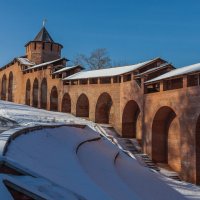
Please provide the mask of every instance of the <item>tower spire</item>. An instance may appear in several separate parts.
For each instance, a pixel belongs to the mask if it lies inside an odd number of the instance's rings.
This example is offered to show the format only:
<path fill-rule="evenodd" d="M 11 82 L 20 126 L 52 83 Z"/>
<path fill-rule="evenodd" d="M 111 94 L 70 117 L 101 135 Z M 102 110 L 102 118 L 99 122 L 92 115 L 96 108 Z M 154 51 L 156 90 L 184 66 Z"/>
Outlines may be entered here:
<path fill-rule="evenodd" d="M 44 28 L 47 21 L 47 19 L 43 19 L 43 26 Z"/>

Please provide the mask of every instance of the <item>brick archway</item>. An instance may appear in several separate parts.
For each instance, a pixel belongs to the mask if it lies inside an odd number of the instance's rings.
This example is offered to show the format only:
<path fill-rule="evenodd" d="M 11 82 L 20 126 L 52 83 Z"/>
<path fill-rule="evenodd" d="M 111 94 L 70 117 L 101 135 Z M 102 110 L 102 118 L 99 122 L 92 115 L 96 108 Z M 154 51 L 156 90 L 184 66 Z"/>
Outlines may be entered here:
<path fill-rule="evenodd" d="M 62 112 L 71 113 L 71 99 L 69 94 L 67 93 L 65 93 L 62 100 Z"/>
<path fill-rule="evenodd" d="M 195 151 L 196 155 L 196 184 L 200 185 L 200 116 L 199 116 L 197 121 L 196 128 L 196 136 L 195 140 L 196 142 L 195 147 L 196 153 Z"/>
<path fill-rule="evenodd" d="M 78 99 L 77 101 L 76 108 L 76 116 L 79 117 L 89 117 L 89 102 L 88 98 L 85 94 L 81 94 Z"/>
<path fill-rule="evenodd" d="M 40 104 L 42 109 L 47 109 L 47 82 L 46 78 L 43 78 L 42 82 L 41 83 L 41 84 L 40 95 L 41 93 L 40 98 Z"/>
<path fill-rule="evenodd" d="M 2 80 L 1 93 L 1 98 L 2 100 L 6 100 L 6 90 L 7 82 L 7 78 L 5 74 L 4 73 Z"/>
<path fill-rule="evenodd" d="M 8 90 L 8 101 L 13 101 L 13 74 L 11 71 L 9 74 Z"/>
<path fill-rule="evenodd" d="M 56 85 L 55 87 L 54 85 L 51 91 L 50 98 L 50 110 L 53 111 L 58 111 L 58 93 Z"/>
<path fill-rule="evenodd" d="M 140 113 L 140 109 L 138 105 L 134 100 L 130 100 L 125 106 L 123 111 L 122 120 L 122 135 L 123 137 L 132 138 L 136 138 L 136 130 L 138 117 Z"/>
<path fill-rule="evenodd" d="M 33 84 L 32 100 L 32 106 L 34 107 L 38 107 L 38 99 L 39 85 L 38 80 L 36 77 Z"/>
<path fill-rule="evenodd" d="M 26 90 L 25 99 L 25 103 L 26 105 L 30 105 L 30 101 L 31 89 L 31 83 L 29 78 L 26 82 Z"/>
<path fill-rule="evenodd" d="M 113 102 L 111 96 L 107 93 L 102 93 L 99 97 L 97 101 L 95 113 L 95 121 L 96 123 L 109 124 L 110 120 L 110 111 L 113 104 Z"/>
<path fill-rule="evenodd" d="M 153 120 L 152 129 L 152 158 L 155 162 L 159 163 L 163 163 L 175 166 L 180 164 L 181 163 L 177 163 L 180 158 L 180 135 L 177 124 L 173 127 L 171 123 L 176 122 L 175 120 L 176 118 L 176 114 L 172 108 L 165 106 L 163 107 L 162 107 L 157 111 Z M 172 151 L 177 151 L 176 153 Z M 171 130 L 171 127 L 174 129 Z"/>

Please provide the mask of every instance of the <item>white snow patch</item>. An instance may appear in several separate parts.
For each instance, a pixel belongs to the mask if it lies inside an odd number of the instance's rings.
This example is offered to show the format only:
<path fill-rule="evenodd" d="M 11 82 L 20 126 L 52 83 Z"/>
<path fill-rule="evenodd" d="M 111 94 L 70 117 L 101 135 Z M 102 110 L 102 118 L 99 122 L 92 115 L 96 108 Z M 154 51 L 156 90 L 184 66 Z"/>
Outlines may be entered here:
<path fill-rule="evenodd" d="M 138 69 L 143 66 L 147 64 L 152 62 L 158 58 L 144 62 L 133 65 L 118 67 L 103 69 L 87 71 L 83 71 L 70 76 L 63 79 L 64 80 L 71 80 L 82 79 L 91 78 L 104 77 L 108 77 L 115 76 L 127 73 L 135 70 Z"/>
<path fill-rule="evenodd" d="M 99 135 L 88 127 L 83 128 L 65 127 L 58 128 L 37 130 L 21 136 L 12 141 L 8 148 L 6 155 L 7 159 L 11 159 L 36 173 L 40 176 L 51 181 L 60 186 L 79 194 L 89 200 L 105 200 L 109 199 L 124 200 L 154 200 L 158 199 L 167 200 L 184 200 L 185 197 L 171 188 L 163 181 L 159 178 L 159 174 L 156 174 L 138 164 L 139 163 L 135 160 L 120 152 L 120 161 L 115 162 L 115 158 L 119 150 L 116 146 L 106 140 L 99 137 Z M 94 139 L 98 141 L 88 141 Z M 77 148 L 79 145 L 78 154 L 77 153 Z"/>
<path fill-rule="evenodd" d="M 68 71 L 75 68 L 79 67 L 79 65 L 74 66 L 66 67 L 65 67 L 61 69 L 54 72 L 52 73 L 55 74 L 61 73 L 67 71 Z"/>
<path fill-rule="evenodd" d="M 21 57 L 17 58 L 17 60 L 23 65 L 27 66 L 31 66 L 35 65 L 35 63 L 30 61 L 29 59 Z"/>
<path fill-rule="evenodd" d="M 48 128 L 41 130 L 31 132 L 25 135 L 21 135 L 10 143 L 6 156 L 6 160 L 12 161 L 15 166 L 30 172 L 38 177 L 56 185 L 62 191 L 58 192 L 57 189 L 49 187 L 53 196 L 57 192 L 60 194 L 71 191 L 85 197 L 87 200 L 94 199 L 118 199 L 119 196 L 129 200 L 140 199 L 147 200 L 184 199 L 200 199 L 200 188 L 192 184 L 180 182 L 165 178 L 159 174 L 155 174 L 148 169 L 141 166 L 136 159 L 131 158 L 121 152 L 120 145 L 115 146 L 102 139 L 96 142 L 87 142 L 86 141 L 92 139 L 99 138 L 99 135 L 86 126 L 84 129 L 71 127 L 62 127 L 52 129 Z M 101 131 L 95 124 L 89 121 L 75 117 L 69 114 L 56 112 L 52 112 L 34 108 L 28 106 L 15 104 L 10 102 L 0 101 L 0 116 L 6 117 L 16 121 L 22 126 L 32 126 L 40 124 L 49 124 L 70 123 L 85 124 L 96 130 Z M 2 133 L 1 146 L 4 147 L 8 138 L 18 130 L 24 128 L 22 127 Z M 6 191 L 4 187 L 0 184 L 1 193 L 0 194 L 0 199 L 10 199 L 1 197 Z M 86 142 L 81 145 L 76 155 L 76 148 L 81 142 Z M 119 150 L 119 156 L 114 163 L 114 157 Z M 49 196 L 49 190 L 43 193 Z M 104 135 L 112 140 L 114 140 L 105 134 Z M 25 183 L 26 179 L 20 181 Z M 38 190 L 36 185 L 35 191 Z"/>
<path fill-rule="evenodd" d="M 91 122 L 84 119 L 75 117 L 71 114 L 59 112 L 54 112 L 41 109 L 34 108 L 26 105 L 17 104 L 10 102 L 0 100 L 0 116 L 10 119 L 17 122 L 18 123 L 23 126 L 37 125 L 40 124 L 50 124 L 63 123 L 90 124 L 95 124 Z"/>
<path fill-rule="evenodd" d="M 30 67 L 22 71 L 28 71 L 26 70 L 34 69 L 48 65 L 52 64 L 59 61 L 66 59 L 64 58 L 60 58 L 52 61 L 50 61 L 36 65 Z"/>
<path fill-rule="evenodd" d="M 1 184 L 0 182 L 0 187 L 4 187 L 5 186 L 3 182 L 3 181 L 8 182 L 22 188 L 27 191 L 36 195 L 45 198 L 43 199 L 54 200 L 74 200 L 85 199 L 80 196 L 62 187 L 52 183 L 49 181 L 42 178 L 36 178 L 28 176 L 20 176 L 10 175 L 0 174 L 0 179 L 2 182 Z M 7 200 L 7 198 L 2 198 L 2 200 Z M 0 195 L 2 195 L 1 193 L 0 191 Z"/>
<path fill-rule="evenodd" d="M 198 64 L 195 64 L 188 66 L 183 67 L 175 69 L 169 72 L 157 77 L 146 82 L 144 83 L 149 83 L 157 81 L 164 79 L 171 78 L 177 76 L 183 75 L 196 72 L 200 71 L 200 63 L 196 63 Z"/>

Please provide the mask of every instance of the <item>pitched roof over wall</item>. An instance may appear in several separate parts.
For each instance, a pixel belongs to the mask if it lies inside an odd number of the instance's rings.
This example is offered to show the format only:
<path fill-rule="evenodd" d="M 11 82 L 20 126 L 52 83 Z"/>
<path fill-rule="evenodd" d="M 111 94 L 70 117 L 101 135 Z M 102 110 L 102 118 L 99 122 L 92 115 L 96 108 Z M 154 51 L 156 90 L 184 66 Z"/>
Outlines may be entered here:
<path fill-rule="evenodd" d="M 56 62 L 57 62 L 64 60 L 68 60 L 65 58 L 60 58 L 52 61 L 50 61 L 36 65 L 30 67 L 22 71 L 28 71 L 29 70 L 38 68 L 52 64 Z"/>
<path fill-rule="evenodd" d="M 54 72 L 53 73 L 53 74 L 57 74 L 65 72 L 69 70 L 74 69 L 80 67 L 78 68 L 85 69 L 81 66 L 79 65 L 75 65 L 77 66 L 65 67 L 63 68 Z"/>
<path fill-rule="evenodd" d="M 29 59 L 21 57 L 17 58 L 16 58 L 20 63 L 21 64 L 27 66 L 31 66 L 35 65 L 35 63 L 30 61 Z"/>
<path fill-rule="evenodd" d="M 141 73 L 136 75 L 136 76 L 140 77 L 144 75 L 150 74 L 156 71 L 158 71 L 165 68 L 169 67 L 169 66 L 173 69 L 174 68 L 171 64 L 166 62 L 166 63 L 161 64 L 159 67 L 155 67 Z"/>
<path fill-rule="evenodd" d="M 17 62 L 18 62 L 22 65 L 28 66 L 32 66 L 36 64 L 35 63 L 30 61 L 30 60 L 25 57 L 27 56 L 20 56 L 22 57 L 17 57 L 13 58 L 10 62 L 5 65 L 1 67 L 0 66 L 0 70 L 2 70 L 12 65 Z"/>
<path fill-rule="evenodd" d="M 62 80 L 73 80 L 82 79 L 91 78 L 106 77 L 110 77 L 120 75 L 131 72 L 132 71 L 139 69 L 142 67 L 147 66 L 145 65 L 150 64 L 155 61 L 161 58 L 156 58 L 145 62 L 143 62 L 133 65 L 118 67 L 103 69 L 88 71 L 86 71 L 80 72 L 65 78 Z"/>
<path fill-rule="evenodd" d="M 200 63 L 196 63 L 198 64 L 195 64 L 179 68 L 173 70 L 169 72 L 157 77 L 146 82 L 147 83 L 149 83 L 159 81 L 165 79 L 172 78 L 177 76 L 181 76 L 187 74 L 194 73 L 200 71 Z"/>

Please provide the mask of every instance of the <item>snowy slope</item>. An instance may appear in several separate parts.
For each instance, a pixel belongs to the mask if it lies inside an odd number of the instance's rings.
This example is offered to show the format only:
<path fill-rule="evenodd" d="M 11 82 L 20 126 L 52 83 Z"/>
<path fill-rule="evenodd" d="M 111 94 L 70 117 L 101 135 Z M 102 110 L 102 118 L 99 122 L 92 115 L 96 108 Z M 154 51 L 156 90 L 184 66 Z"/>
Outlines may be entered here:
<path fill-rule="evenodd" d="M 121 152 L 115 163 L 116 156 L 118 155 L 119 149 L 111 143 L 104 139 L 100 138 L 98 134 L 88 127 L 83 129 L 71 127 L 61 127 L 59 128 L 38 130 L 25 135 L 18 137 L 9 145 L 6 157 L 15 161 L 43 177 L 65 188 L 77 193 L 89 200 L 105 200 L 109 199 L 124 200 L 147 200 L 151 199 L 154 200 L 158 199 L 167 200 L 185 200 L 184 196 L 177 192 L 160 179 L 158 175 L 139 165 L 137 161 L 132 159 L 123 153 Z"/>
<path fill-rule="evenodd" d="M 9 144 L 6 155 L 6 159 L 13 162 L 17 166 L 29 171 L 38 177 L 36 181 L 32 181 L 31 177 L 25 177 L 20 180 L 18 177 L 6 177 L 19 184 L 29 185 L 29 190 L 37 193 L 43 196 L 47 195 L 49 199 L 65 199 L 72 194 L 77 194 L 89 200 L 90 199 L 96 200 L 101 199 L 131 200 L 140 199 L 156 200 L 181 199 L 200 199 L 200 188 L 191 184 L 172 180 L 155 173 L 140 165 L 136 159 L 126 156 L 120 149 L 109 142 L 105 138 L 99 137 L 99 134 L 90 129 L 88 126 L 94 129 L 95 124 L 89 121 L 77 118 L 72 115 L 64 113 L 52 112 L 21 105 L 0 101 L 0 117 L 5 117 L 17 121 L 20 125 L 20 127 L 2 133 L 0 139 L 2 152 L 8 138 L 18 130 L 20 130 L 24 127 L 32 127 L 39 124 L 83 124 L 87 124 L 86 128 L 65 127 L 53 128 L 47 128 L 27 133 L 18 137 Z M 9 194 L 7 194 L 4 186 L 0 183 L 0 188 L 2 192 L 0 195 L 7 195 L 9 200 Z M 40 188 L 45 188 L 41 194 Z M 9 122 L 9 127 L 13 124 Z M 26 184 L 29 182 L 33 184 Z"/>
<path fill-rule="evenodd" d="M 73 116 L 73 115 L 65 113 L 57 112 L 53 112 L 41 109 L 34 108 L 26 105 L 16 104 L 13 103 L 0 100 L 0 116 L 2 116 L 6 118 L 11 119 L 15 121 L 21 125 L 25 126 L 37 124 L 56 123 L 69 123 L 88 124 L 92 124 L 92 122 L 79 118 Z"/>
<path fill-rule="evenodd" d="M 3 200 L 13 200 L 13 199 L 9 192 L 8 192 L 6 187 L 1 182 L 6 181 L 7 181 L 16 185 L 26 190 L 43 198 L 49 200 L 57 200 L 55 199 L 62 200 L 85 200 L 84 198 L 72 192 L 54 184 L 49 181 L 42 178 L 37 178 L 29 176 L 17 176 L 13 175 L 1 174 L 0 176 L 0 199 Z"/>
<path fill-rule="evenodd" d="M 35 172 L 41 176 L 46 178 L 65 188 L 75 192 L 83 196 L 87 199 L 110 199 L 100 188 L 96 187 L 96 185 L 87 175 L 83 169 L 82 169 L 76 156 L 76 147 L 82 142 L 86 140 L 91 139 L 98 138 L 99 136 L 95 134 L 88 134 L 88 129 L 81 129 L 69 127 L 61 127 L 56 129 L 47 129 L 40 131 L 34 131 L 29 134 L 21 136 L 12 142 L 12 145 L 10 145 L 6 156 L 10 159 L 22 164 L 27 168 Z"/>

